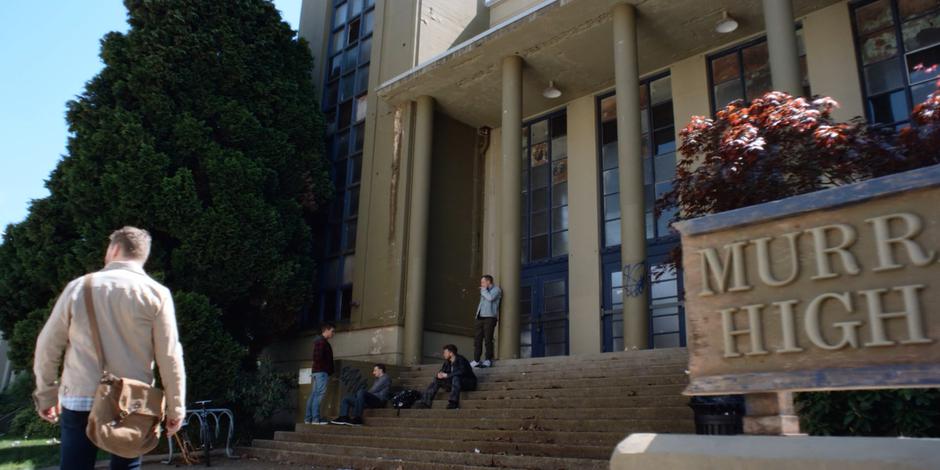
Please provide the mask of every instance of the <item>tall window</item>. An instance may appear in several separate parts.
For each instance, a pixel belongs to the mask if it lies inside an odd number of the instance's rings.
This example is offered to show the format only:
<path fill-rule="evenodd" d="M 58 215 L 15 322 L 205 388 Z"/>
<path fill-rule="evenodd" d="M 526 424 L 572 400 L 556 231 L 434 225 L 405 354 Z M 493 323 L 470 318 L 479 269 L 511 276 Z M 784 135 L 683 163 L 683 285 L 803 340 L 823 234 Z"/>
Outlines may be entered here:
<path fill-rule="evenodd" d="M 913 106 L 925 100 L 928 95 L 936 89 L 935 83 L 940 73 L 940 4 L 935 0 L 879 0 L 859 2 L 852 6 L 852 18 L 868 119 L 875 124 L 898 126 L 906 125 Z"/>
<path fill-rule="evenodd" d="M 367 98 L 369 67 L 374 19 L 374 0 L 338 0 L 333 7 L 332 23 L 322 109 L 325 117 L 327 150 L 331 165 L 331 176 L 337 193 L 326 214 L 324 241 L 320 272 L 320 295 L 319 320 L 349 320 L 351 311 L 353 268 L 355 260 L 356 236 Z"/>
<path fill-rule="evenodd" d="M 522 215 L 522 263 L 525 264 L 567 256 L 569 250 L 568 223 L 567 150 L 567 132 L 566 115 L 563 111 L 525 124 L 523 128 Z"/>
<path fill-rule="evenodd" d="M 771 74 L 766 36 L 715 54 L 708 58 L 711 102 L 713 113 L 735 100 L 741 99 L 750 101 L 772 90 Z M 810 89 L 807 71 L 805 50 L 802 29 L 796 29 L 797 41 L 804 96 L 810 96 Z"/>
<path fill-rule="evenodd" d="M 667 267 L 668 252 L 678 243 L 678 238 L 668 225 L 675 211 L 668 211 L 655 218 L 654 200 L 671 189 L 676 167 L 676 151 L 675 128 L 671 91 L 671 80 L 668 74 L 645 79 L 640 86 L 641 148 L 643 159 L 647 249 L 651 283 L 649 301 L 651 318 L 649 335 L 653 348 L 675 347 L 684 345 L 683 313 L 679 302 L 682 289 L 680 272 Z M 604 247 L 604 311 L 604 349 L 608 351 L 623 351 L 622 314 L 624 290 L 618 250 L 621 243 L 619 193 L 618 160 L 615 95 L 610 94 L 599 99 L 601 153 L 600 172 L 603 221 L 601 230 Z"/>
<path fill-rule="evenodd" d="M 645 80 L 640 86 L 641 150 L 644 161 L 644 186 L 646 217 L 646 239 L 651 240 L 672 236 L 668 224 L 675 211 L 669 211 L 654 219 L 654 199 L 671 190 L 676 166 L 676 146 L 670 75 Z M 605 249 L 621 245 L 620 221 L 621 215 L 619 201 L 620 184 L 618 173 L 618 160 L 615 95 L 610 95 L 600 100 L 601 180 L 603 215 L 603 238 Z"/>

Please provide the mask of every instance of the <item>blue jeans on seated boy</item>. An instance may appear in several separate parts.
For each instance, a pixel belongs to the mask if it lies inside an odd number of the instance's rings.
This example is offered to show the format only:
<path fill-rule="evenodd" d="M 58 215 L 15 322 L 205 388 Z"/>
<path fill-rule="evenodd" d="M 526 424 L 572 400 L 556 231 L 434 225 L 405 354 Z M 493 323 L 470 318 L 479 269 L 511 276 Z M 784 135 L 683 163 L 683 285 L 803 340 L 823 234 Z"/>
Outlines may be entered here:
<path fill-rule="evenodd" d="M 363 413 L 364 408 L 382 408 L 386 403 L 378 397 L 370 393 L 365 389 L 361 389 L 354 395 L 347 395 L 342 401 L 340 409 L 340 417 L 361 417 Z M 350 408 L 352 408 L 352 413 L 349 413 Z"/>
<path fill-rule="evenodd" d="M 62 408 L 60 416 L 61 439 L 60 448 L 60 470 L 92 470 L 95 466 L 98 449 L 88 438 L 85 432 L 90 411 L 75 411 Z M 110 464 L 110 470 L 135 470 L 140 468 L 141 464 L 140 458 L 129 459 L 118 456 L 112 454 Z"/>

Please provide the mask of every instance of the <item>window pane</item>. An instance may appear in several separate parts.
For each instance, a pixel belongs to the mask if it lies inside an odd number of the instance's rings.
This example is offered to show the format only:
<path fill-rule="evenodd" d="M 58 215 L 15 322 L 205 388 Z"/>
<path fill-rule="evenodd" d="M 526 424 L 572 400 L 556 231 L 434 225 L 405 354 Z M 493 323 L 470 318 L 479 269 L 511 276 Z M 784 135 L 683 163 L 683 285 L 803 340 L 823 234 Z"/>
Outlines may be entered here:
<path fill-rule="evenodd" d="M 351 122 L 352 116 L 352 101 L 348 101 L 340 105 L 339 112 L 339 122 L 338 124 L 339 128 L 344 128 L 349 126 Z"/>
<path fill-rule="evenodd" d="M 369 75 L 369 66 L 364 66 L 359 69 L 357 73 L 357 77 L 356 92 L 361 93 L 367 91 L 368 87 Z"/>
<path fill-rule="evenodd" d="M 731 80 L 737 80 L 740 76 L 740 72 L 737 53 L 731 53 L 724 56 L 717 58 L 712 61 L 712 66 L 713 84 L 719 84 Z"/>
<path fill-rule="evenodd" d="M 871 66 L 865 67 L 864 73 L 867 90 L 869 95 L 892 90 L 903 86 L 903 76 L 899 58 L 894 58 Z"/>
<path fill-rule="evenodd" d="M 653 348 L 668 348 L 679 347 L 680 345 L 679 336 L 677 332 L 672 334 L 656 335 L 653 338 Z"/>
<path fill-rule="evenodd" d="M 548 235 L 543 235 L 531 239 L 531 259 L 534 261 L 546 258 L 549 256 L 548 249 Z"/>
<path fill-rule="evenodd" d="M 344 27 L 338 31 L 333 34 L 332 52 L 338 52 L 343 50 L 346 44 L 345 41 L 346 36 Z"/>
<path fill-rule="evenodd" d="M 677 280 L 665 280 L 667 281 L 656 282 L 652 283 L 651 296 L 653 298 L 676 297 L 678 295 L 677 286 Z"/>
<path fill-rule="evenodd" d="M 897 43 L 894 29 L 889 29 L 883 31 L 874 33 L 861 39 L 861 53 L 863 64 L 868 64 L 892 57 L 897 54 Z"/>
<path fill-rule="evenodd" d="M 902 32 L 903 40 L 906 51 L 914 51 L 937 44 L 940 40 L 940 13 L 933 13 L 902 24 Z"/>
<path fill-rule="evenodd" d="M 362 151 L 364 144 L 364 137 L 365 123 L 357 125 L 353 130 L 354 134 L 353 146 L 352 153 L 357 153 Z"/>
<path fill-rule="evenodd" d="M 348 165 L 346 159 L 334 165 L 334 175 L 333 180 L 335 185 L 340 189 L 345 187 L 347 183 L 347 171 Z"/>
<path fill-rule="evenodd" d="M 654 133 L 654 139 L 656 147 L 656 154 L 658 155 L 675 151 L 675 130 L 671 127 L 667 127 L 667 128 L 659 130 Z"/>
<path fill-rule="evenodd" d="M 762 43 L 752 46 L 742 51 L 743 56 L 746 93 L 746 99 L 752 100 L 761 96 L 772 89 L 770 74 L 769 59 L 766 41 Z"/>
<path fill-rule="evenodd" d="M 361 156 L 351 158 L 351 167 L 350 171 L 351 175 L 351 183 L 354 184 L 359 182 L 361 178 Z"/>
<path fill-rule="evenodd" d="M 604 123 L 616 120 L 616 105 L 615 96 L 610 96 L 601 100 L 601 122 Z"/>
<path fill-rule="evenodd" d="M 612 170 L 608 170 L 603 172 L 603 194 L 610 194 L 614 193 L 619 192 L 619 182 L 618 169 L 614 169 Z"/>
<path fill-rule="evenodd" d="M 347 194 L 348 204 L 347 203 L 348 217 L 354 217 L 358 214 L 359 206 L 359 187 L 357 186 L 349 190 Z"/>
<path fill-rule="evenodd" d="M 345 76 L 341 79 L 340 94 L 339 99 L 342 101 L 353 97 L 354 74 L 350 74 Z"/>
<path fill-rule="evenodd" d="M 621 244 L 620 230 L 620 221 L 618 218 L 617 220 L 609 221 L 605 223 L 605 247 L 610 247 L 617 246 Z"/>
<path fill-rule="evenodd" d="M 546 164 L 549 160 L 548 151 L 548 142 L 541 142 L 543 143 L 534 144 L 531 148 L 530 152 L 531 166 L 535 167 Z"/>
<path fill-rule="evenodd" d="M 676 210 L 674 209 L 671 209 L 663 211 L 657 220 L 657 237 L 664 237 L 672 235 L 672 230 L 669 225 L 674 217 Z"/>
<path fill-rule="evenodd" d="M 334 153 L 334 158 L 340 158 L 344 156 L 348 153 L 349 143 L 349 136 L 348 132 L 344 132 L 337 134 L 335 139 L 336 147 Z"/>
<path fill-rule="evenodd" d="M 937 90 L 937 86 L 934 81 L 930 81 L 915 86 L 911 88 L 912 97 L 912 101 L 915 106 L 919 104 L 924 102 L 931 93 Z"/>
<path fill-rule="evenodd" d="M 374 10 L 369 12 L 363 17 L 362 30 L 363 30 L 362 34 L 367 35 L 373 31 L 374 23 Z"/>
<path fill-rule="evenodd" d="M 541 212 L 537 213 L 532 213 L 531 218 L 531 230 L 533 235 L 540 235 L 548 232 L 548 212 Z"/>
<path fill-rule="evenodd" d="M 537 189 L 532 192 L 532 199 L 531 203 L 533 211 L 542 211 L 548 209 L 548 203 L 547 199 L 548 195 L 548 188 L 543 188 L 541 189 Z"/>
<path fill-rule="evenodd" d="M 553 137 L 551 144 L 551 156 L 553 160 L 559 157 L 563 157 L 567 155 L 567 136 L 561 136 L 559 137 Z"/>
<path fill-rule="evenodd" d="M 654 334 L 661 333 L 669 333 L 679 331 L 679 325 L 678 316 L 671 316 L 654 317 L 652 323 L 652 330 Z"/>
<path fill-rule="evenodd" d="M 345 250 L 348 251 L 355 250 L 356 246 L 356 233 L 357 225 L 355 220 L 345 224 L 346 230 Z"/>
<path fill-rule="evenodd" d="M 533 189 L 543 188 L 549 186 L 549 169 L 550 169 L 548 165 L 541 165 L 533 168 L 531 172 L 531 185 Z"/>
<path fill-rule="evenodd" d="M 714 89 L 716 109 L 724 108 L 725 106 L 733 101 L 744 98 L 741 94 L 741 84 L 738 80 L 733 80 L 715 86 Z"/>
<path fill-rule="evenodd" d="M 619 219 L 621 214 L 620 210 L 619 199 L 619 194 L 612 194 L 614 195 L 604 196 L 604 219 L 606 220 Z"/>
<path fill-rule="evenodd" d="M 552 138 L 561 137 L 567 135 L 567 128 L 566 115 L 560 115 L 551 119 L 551 128 L 550 130 Z"/>
<path fill-rule="evenodd" d="M 359 14 L 362 10 L 362 4 L 363 0 L 350 0 L 349 5 L 350 3 L 350 9 L 349 16 L 352 17 Z"/>
<path fill-rule="evenodd" d="M 913 53 L 907 55 L 907 59 L 909 78 L 909 82 L 913 84 L 928 80 L 934 79 L 940 75 L 940 46 L 936 46 Z M 935 30 L 940 35 L 940 27 Z"/>
<path fill-rule="evenodd" d="M 338 26 L 346 21 L 347 6 L 345 3 L 335 7 L 334 13 L 333 22 L 334 27 Z"/>
<path fill-rule="evenodd" d="M 552 163 L 552 184 L 558 184 L 563 183 L 567 181 L 567 158 L 562 158 Z"/>
<path fill-rule="evenodd" d="M 357 98 L 356 103 L 356 107 L 355 118 L 356 122 L 361 122 L 366 118 L 367 110 L 367 95 L 364 95 Z"/>
<path fill-rule="evenodd" d="M 654 105 L 671 99 L 671 76 L 667 76 L 651 82 L 650 87 L 651 101 Z"/>
<path fill-rule="evenodd" d="M 618 167 L 618 158 L 617 141 L 613 141 L 604 145 L 602 149 L 603 170 L 606 170 Z"/>
<path fill-rule="evenodd" d="M 657 182 L 668 181 L 672 180 L 674 177 L 676 168 L 675 153 L 669 153 L 655 157 L 655 174 Z"/>
<path fill-rule="evenodd" d="M 893 23 L 891 10 L 887 0 L 880 0 L 868 5 L 861 7 L 856 10 L 856 20 L 860 34 L 864 34 L 870 32 L 889 26 Z"/>
<path fill-rule="evenodd" d="M 370 61 L 371 51 L 371 42 L 372 42 L 371 38 L 363 41 L 359 46 L 358 58 L 358 62 L 360 65 Z"/>
<path fill-rule="evenodd" d="M 342 284 L 351 284 L 353 279 L 354 266 L 355 262 L 355 256 L 346 256 L 343 261 L 343 271 Z"/>
<path fill-rule="evenodd" d="M 569 251 L 568 236 L 568 231 L 564 231 L 557 233 L 553 234 L 552 239 L 553 246 L 552 247 L 552 256 L 554 257 L 567 255 Z"/>
<path fill-rule="evenodd" d="M 360 20 L 356 19 L 349 23 L 347 30 L 347 44 L 352 44 L 358 40 L 360 31 Z"/>
<path fill-rule="evenodd" d="M 650 129 L 649 116 L 649 112 L 645 109 L 640 112 L 640 121 L 641 125 L 640 127 L 641 133 L 648 133 Z"/>
<path fill-rule="evenodd" d="M 342 300 L 340 316 L 340 320 L 348 320 L 351 318 L 352 298 L 352 291 L 351 287 L 347 287 L 342 290 Z"/>
<path fill-rule="evenodd" d="M 325 102 L 326 107 L 331 107 L 335 106 L 337 102 L 338 92 L 338 82 L 333 82 L 327 85 Z"/>
<path fill-rule="evenodd" d="M 568 199 L 567 182 L 557 184 L 552 186 L 552 202 L 553 207 L 557 207 L 569 204 L 568 203 Z"/>
<path fill-rule="evenodd" d="M 623 286 L 623 280 L 622 271 L 618 271 L 610 273 L 611 279 L 611 284 L 614 288 L 618 288 Z"/>
<path fill-rule="evenodd" d="M 898 3 L 899 12 L 902 19 L 905 19 L 920 15 L 934 8 L 940 7 L 940 2 L 937 0 L 899 0 Z"/>
<path fill-rule="evenodd" d="M 531 129 L 531 135 L 532 143 L 535 144 L 547 141 L 549 136 L 548 133 L 548 120 L 543 120 L 536 123 L 532 124 Z"/>
<path fill-rule="evenodd" d="M 644 185 L 649 185 L 653 183 L 653 166 L 651 162 L 651 157 L 644 157 L 643 161 L 644 179 Z"/>
<path fill-rule="evenodd" d="M 341 72 L 342 58 L 342 54 L 335 56 L 330 60 L 329 78 L 332 79 L 339 76 Z"/>
<path fill-rule="evenodd" d="M 658 129 L 667 126 L 672 126 L 674 121 L 673 109 L 671 100 L 657 105 L 652 108 L 652 114 L 653 128 Z"/>
<path fill-rule="evenodd" d="M 906 99 L 905 92 L 902 90 L 893 93 L 870 98 L 869 103 L 873 120 L 877 123 L 891 123 L 907 119 L 909 113 Z"/>
<path fill-rule="evenodd" d="M 555 231 L 563 230 L 567 230 L 569 222 L 568 221 L 568 209 L 567 205 L 562 207 L 553 209 L 552 212 L 552 230 Z"/>

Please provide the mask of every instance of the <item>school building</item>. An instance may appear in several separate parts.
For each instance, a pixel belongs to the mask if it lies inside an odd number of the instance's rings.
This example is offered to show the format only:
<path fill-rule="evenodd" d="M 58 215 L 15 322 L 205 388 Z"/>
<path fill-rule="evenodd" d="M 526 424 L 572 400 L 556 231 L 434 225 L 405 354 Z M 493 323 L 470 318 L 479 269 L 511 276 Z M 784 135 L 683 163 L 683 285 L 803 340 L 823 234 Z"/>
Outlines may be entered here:
<path fill-rule="evenodd" d="M 663 268 L 679 237 L 666 225 L 672 214 L 653 215 L 653 199 L 668 190 L 675 172 L 679 132 L 695 114 L 708 116 L 732 100 L 753 98 L 773 89 L 806 96 L 829 96 L 839 101 L 838 120 L 860 116 L 877 123 L 903 127 L 913 105 L 925 99 L 940 71 L 919 66 L 940 63 L 940 1 L 927 0 L 303 0 L 300 35 L 308 41 L 316 63 L 313 73 L 326 122 L 326 150 L 338 195 L 323 217 L 317 303 L 303 313 L 302 331 L 271 349 L 283 359 L 306 364 L 318 323 L 331 320 L 340 326 L 332 343 L 338 358 L 406 365 L 434 361 L 445 342 L 470 352 L 480 275 L 492 274 L 504 292 L 498 335 L 498 357 L 502 359 L 686 346 L 681 273 Z"/>

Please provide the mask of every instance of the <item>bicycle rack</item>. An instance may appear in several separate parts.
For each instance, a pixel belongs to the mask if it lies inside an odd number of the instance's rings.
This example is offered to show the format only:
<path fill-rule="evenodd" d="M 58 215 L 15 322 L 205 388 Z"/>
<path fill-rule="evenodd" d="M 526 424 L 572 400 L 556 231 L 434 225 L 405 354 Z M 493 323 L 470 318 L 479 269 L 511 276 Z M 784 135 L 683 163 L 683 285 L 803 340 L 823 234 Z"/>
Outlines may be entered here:
<path fill-rule="evenodd" d="M 190 422 L 196 417 L 200 425 L 200 429 L 205 429 L 210 417 L 214 420 L 214 431 L 215 435 L 213 441 L 218 440 L 220 434 L 222 419 L 226 416 L 229 420 L 229 425 L 226 440 L 225 454 L 227 458 L 234 459 L 239 458 L 234 453 L 231 445 L 231 441 L 234 435 L 234 415 L 229 409 L 221 408 L 211 408 L 207 409 L 188 410 L 181 427 L 189 426 Z M 168 465 L 172 464 L 174 451 L 173 439 L 168 439 L 169 451 L 167 459 L 161 462 Z M 206 442 L 202 442 L 203 447 L 212 443 Z"/>

